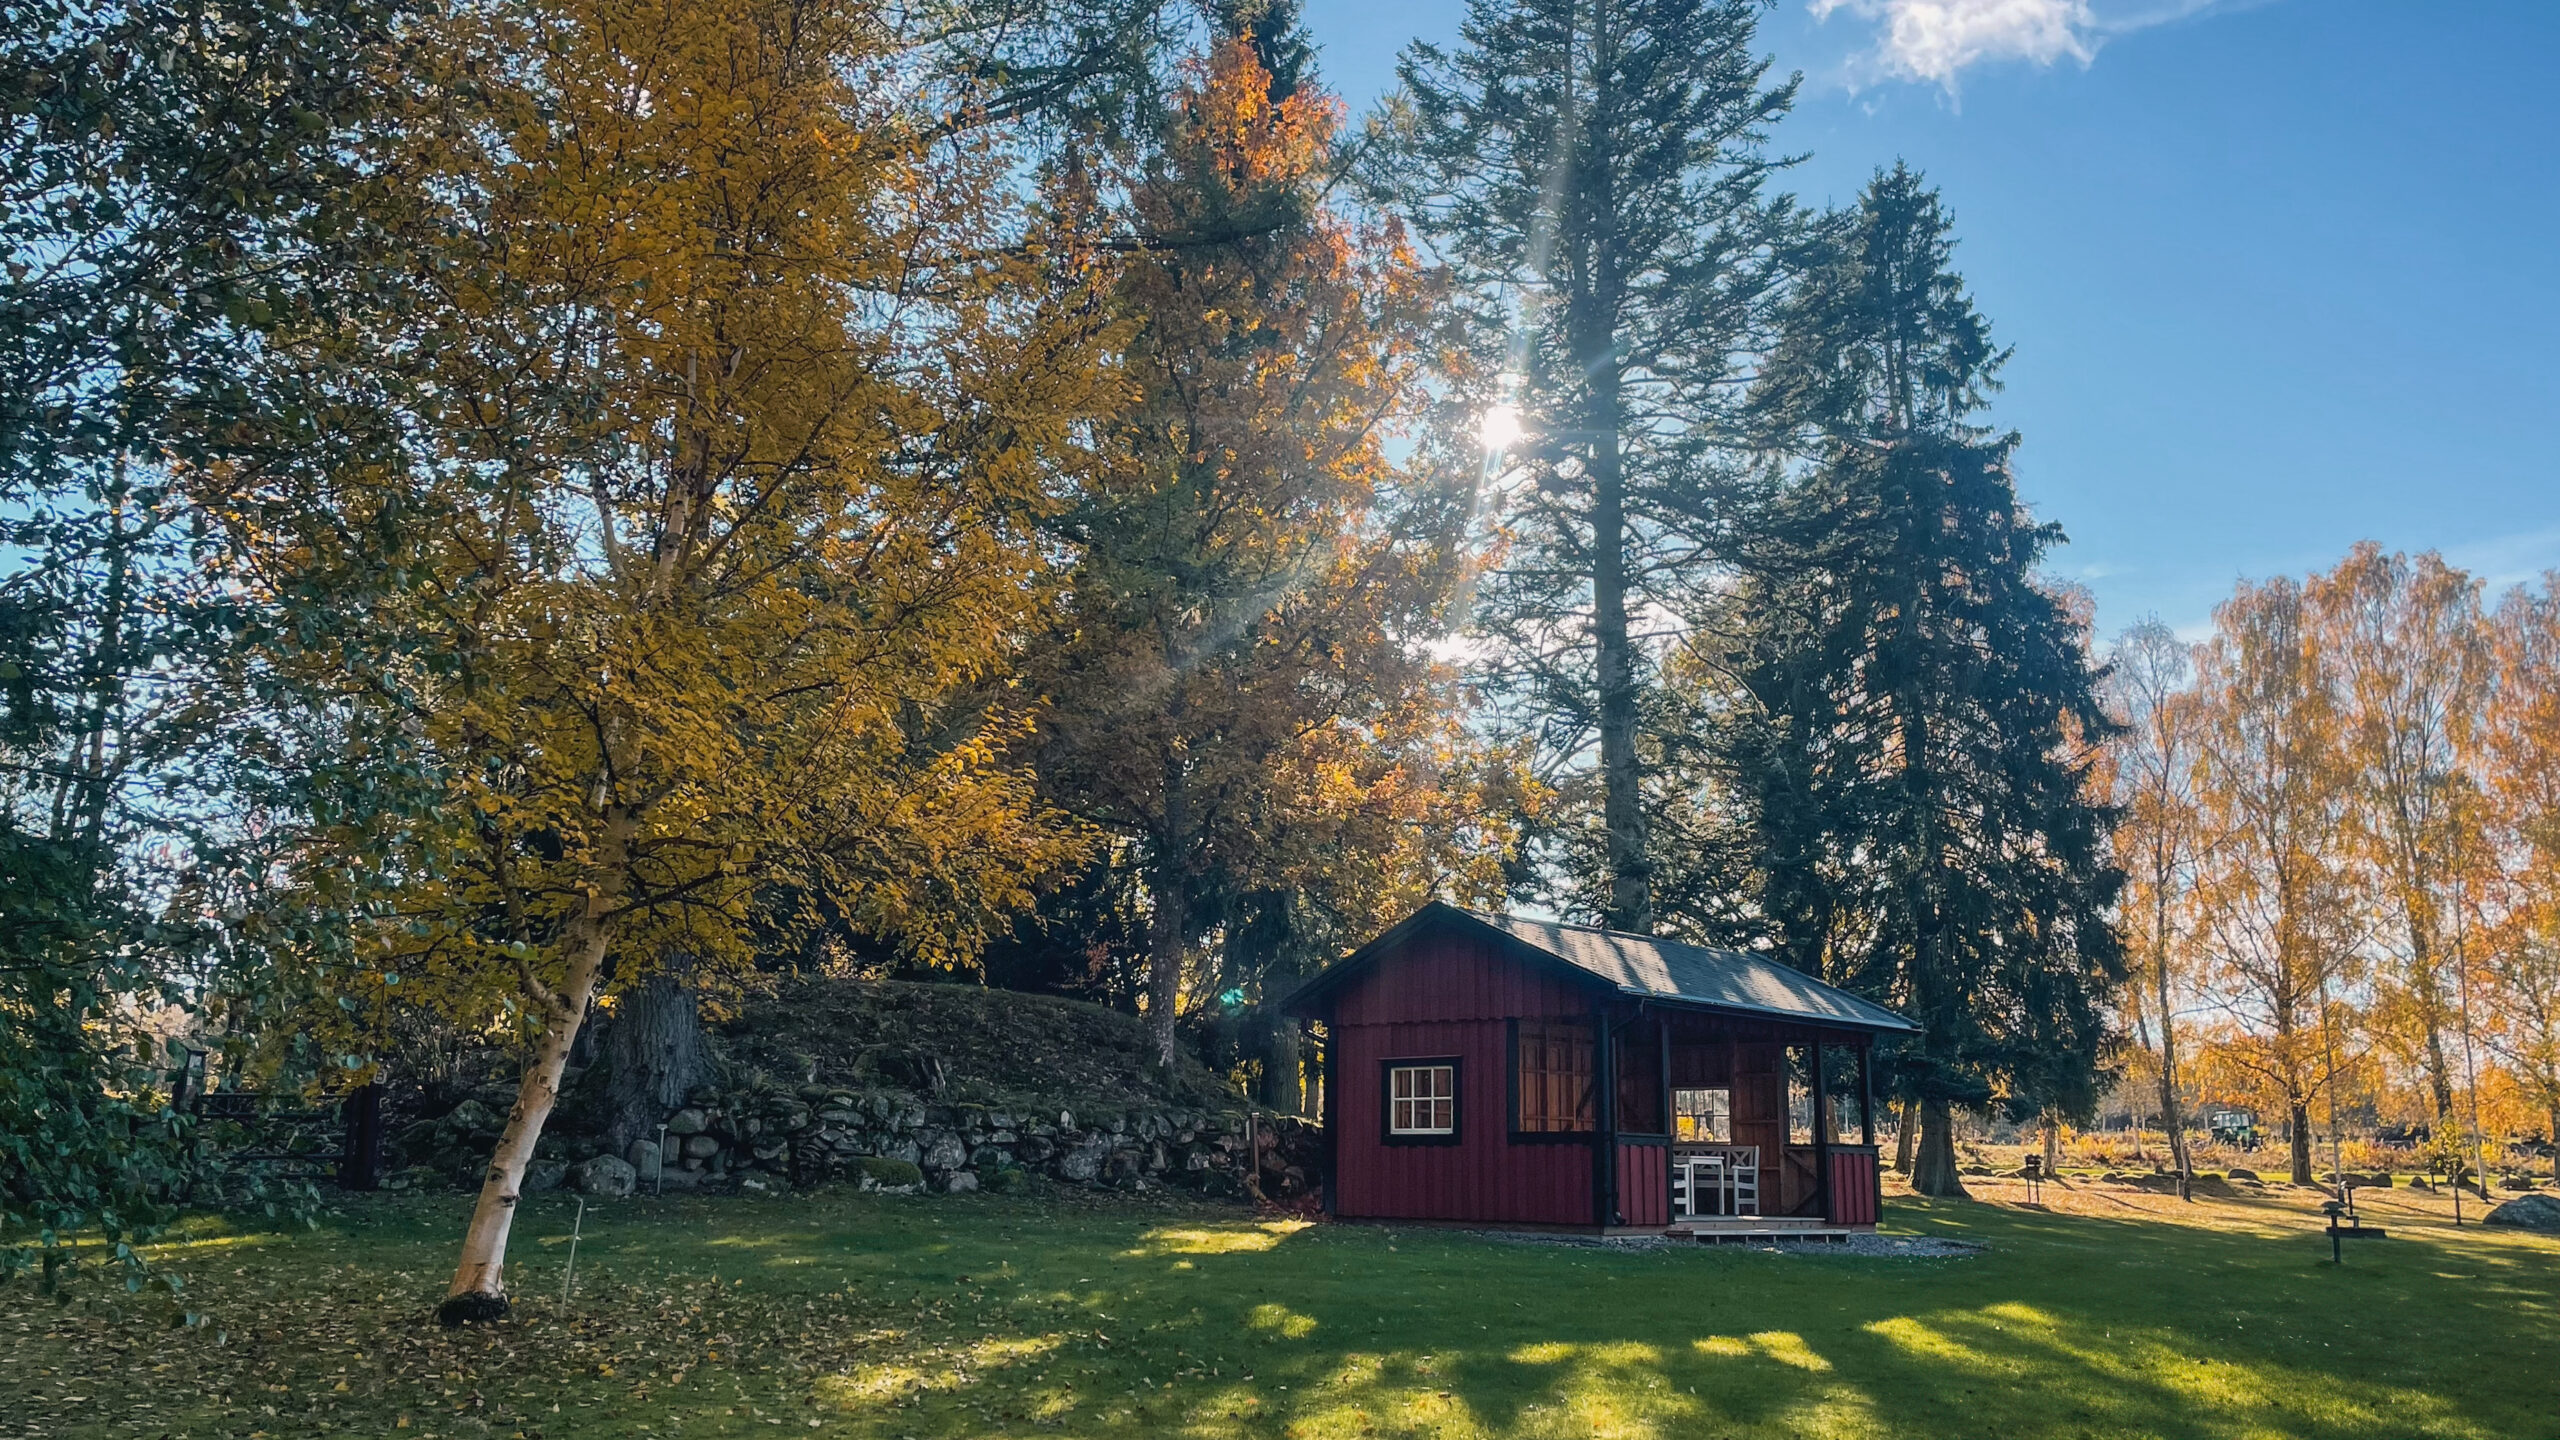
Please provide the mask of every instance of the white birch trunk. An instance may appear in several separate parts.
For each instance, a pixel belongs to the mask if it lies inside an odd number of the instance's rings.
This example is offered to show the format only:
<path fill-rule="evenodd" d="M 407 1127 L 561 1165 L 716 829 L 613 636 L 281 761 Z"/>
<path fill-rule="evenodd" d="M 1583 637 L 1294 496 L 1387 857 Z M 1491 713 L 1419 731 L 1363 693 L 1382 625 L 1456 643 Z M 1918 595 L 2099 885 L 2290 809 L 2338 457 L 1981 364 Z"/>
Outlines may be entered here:
<path fill-rule="evenodd" d="M 613 931 L 608 920 L 591 914 L 583 918 L 565 985 L 552 999 L 545 1029 L 492 1158 L 466 1236 L 453 1282 L 438 1314 L 445 1325 L 501 1318 L 509 1308 L 503 1274 L 507 1245 L 526 1170 L 557 1097 L 569 1053 L 595 988 Z"/>

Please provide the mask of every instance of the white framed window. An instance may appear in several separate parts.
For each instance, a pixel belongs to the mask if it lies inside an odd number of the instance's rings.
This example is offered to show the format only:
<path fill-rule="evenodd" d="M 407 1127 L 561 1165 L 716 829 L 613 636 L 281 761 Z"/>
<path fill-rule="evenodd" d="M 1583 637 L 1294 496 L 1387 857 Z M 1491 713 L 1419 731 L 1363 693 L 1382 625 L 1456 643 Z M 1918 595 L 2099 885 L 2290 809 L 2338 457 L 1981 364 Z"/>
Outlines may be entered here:
<path fill-rule="evenodd" d="M 1390 1136 L 1419 1137 L 1452 1137 L 1457 1131 L 1455 1086 L 1456 1066 L 1453 1060 L 1414 1063 L 1390 1063 L 1387 1068 L 1387 1131 Z"/>
<path fill-rule="evenodd" d="M 1674 1093 L 1675 1125 L 1674 1140 L 1686 1142 L 1713 1142 L 1728 1143 L 1732 1140 L 1731 1117 L 1731 1092 L 1729 1088 L 1676 1089 Z"/>

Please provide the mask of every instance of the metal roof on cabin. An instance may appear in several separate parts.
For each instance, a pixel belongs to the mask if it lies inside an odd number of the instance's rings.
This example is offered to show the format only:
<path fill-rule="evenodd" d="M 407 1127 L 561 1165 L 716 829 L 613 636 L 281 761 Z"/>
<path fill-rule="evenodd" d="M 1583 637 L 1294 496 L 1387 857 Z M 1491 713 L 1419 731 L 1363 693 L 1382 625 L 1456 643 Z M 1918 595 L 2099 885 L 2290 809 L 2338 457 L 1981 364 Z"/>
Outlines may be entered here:
<path fill-rule="evenodd" d="M 1579 925 L 1464 909 L 1460 913 L 1630 993 L 1879 1031 L 1916 1032 L 1920 1028 L 1899 1015 L 1772 960 L 1743 953 Z"/>

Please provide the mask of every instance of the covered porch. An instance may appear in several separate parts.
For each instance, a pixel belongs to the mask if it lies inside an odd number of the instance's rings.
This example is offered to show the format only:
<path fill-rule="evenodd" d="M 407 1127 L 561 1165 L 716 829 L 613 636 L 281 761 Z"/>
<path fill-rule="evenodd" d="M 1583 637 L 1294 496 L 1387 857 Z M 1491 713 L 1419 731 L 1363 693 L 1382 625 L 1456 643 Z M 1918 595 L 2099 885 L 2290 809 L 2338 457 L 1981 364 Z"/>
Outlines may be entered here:
<path fill-rule="evenodd" d="M 1648 1000 L 1615 1008 L 1609 1020 L 1604 1093 L 1612 1098 L 1602 1127 L 1616 1153 L 1616 1187 L 1608 1199 L 1613 1229 L 1722 1237 L 1818 1238 L 1872 1228 L 1878 1219 L 1880 1184 L 1873 1096 L 1872 1031 L 1735 1015 L 1707 1008 Z"/>

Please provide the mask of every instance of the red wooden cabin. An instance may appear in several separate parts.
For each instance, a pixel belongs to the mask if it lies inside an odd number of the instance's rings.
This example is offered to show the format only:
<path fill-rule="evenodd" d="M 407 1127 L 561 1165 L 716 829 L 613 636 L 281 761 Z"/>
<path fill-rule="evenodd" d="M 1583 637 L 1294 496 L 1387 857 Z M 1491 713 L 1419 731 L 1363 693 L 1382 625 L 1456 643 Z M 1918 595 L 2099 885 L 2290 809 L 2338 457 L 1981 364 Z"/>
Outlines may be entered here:
<path fill-rule="evenodd" d="M 1765 958 L 1589 927 L 1484 913 L 1434 902 L 1306 984 L 1286 1001 L 1288 1012 L 1326 1025 L 1324 1107 L 1331 1161 L 1327 1208 L 1340 1217 L 1638 1233 L 1836 1233 L 1875 1226 L 1880 1198 L 1869 1051 L 1874 1038 L 1917 1032 L 1903 1017 Z"/>

